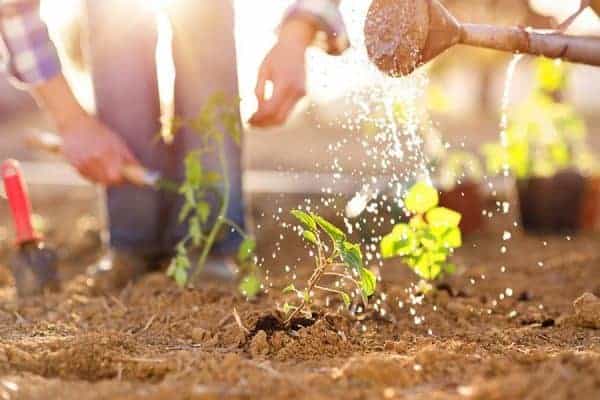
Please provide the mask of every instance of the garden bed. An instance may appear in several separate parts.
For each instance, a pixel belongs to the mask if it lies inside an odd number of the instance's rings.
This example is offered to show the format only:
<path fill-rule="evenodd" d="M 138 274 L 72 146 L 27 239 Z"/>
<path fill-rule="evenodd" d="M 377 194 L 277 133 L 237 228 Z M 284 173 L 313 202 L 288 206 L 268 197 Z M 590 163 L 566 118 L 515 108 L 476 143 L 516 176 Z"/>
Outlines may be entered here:
<path fill-rule="evenodd" d="M 379 302 L 385 313 L 368 312 L 355 318 L 334 308 L 317 308 L 314 321 L 299 321 L 288 331 L 277 324 L 275 305 L 284 301 L 280 289 L 289 282 L 278 274 L 286 256 L 297 252 L 301 242 L 295 242 L 270 264 L 274 289 L 251 304 L 236 294 L 235 287 L 211 284 L 195 290 L 181 290 L 159 271 L 118 293 L 96 296 L 86 288 L 85 279 L 79 277 L 67 282 L 65 292 L 16 303 L 8 286 L 1 289 L 0 312 L 0 397 L 12 399 L 152 399 L 173 398 L 196 399 L 486 399 L 596 399 L 600 397 L 600 331 L 590 328 L 589 320 L 576 316 L 573 301 L 587 292 L 600 296 L 600 237 L 589 234 L 571 238 L 555 236 L 539 237 L 513 235 L 506 254 L 501 254 L 499 234 L 471 236 L 457 255 L 458 273 L 440 285 L 438 291 L 423 299 L 421 304 L 409 305 L 406 290 L 415 279 L 409 268 L 390 262 L 381 270 L 385 280 L 378 288 L 388 296 Z M 259 242 L 269 242 L 271 237 L 262 237 Z M 235 309 L 241 323 L 236 322 Z"/>

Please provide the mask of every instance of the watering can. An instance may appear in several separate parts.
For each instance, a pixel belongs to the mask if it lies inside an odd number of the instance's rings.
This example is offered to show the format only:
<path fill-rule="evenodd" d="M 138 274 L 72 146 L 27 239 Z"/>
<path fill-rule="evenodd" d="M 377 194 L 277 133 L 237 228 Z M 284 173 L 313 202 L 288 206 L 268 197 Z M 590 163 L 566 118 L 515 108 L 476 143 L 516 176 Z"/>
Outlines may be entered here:
<path fill-rule="evenodd" d="M 510 52 L 545 56 L 549 58 L 558 58 L 572 62 L 600 66 L 600 37 L 591 37 L 566 35 L 560 31 L 542 31 L 519 27 L 501 27 L 489 25 L 460 23 L 438 0 L 374 0 L 370 7 L 365 25 L 365 41 L 369 57 L 380 70 L 393 76 L 406 75 L 455 45 L 461 44 Z M 578 14 L 590 4 L 595 10 L 600 10 L 600 1 L 584 0 Z"/>

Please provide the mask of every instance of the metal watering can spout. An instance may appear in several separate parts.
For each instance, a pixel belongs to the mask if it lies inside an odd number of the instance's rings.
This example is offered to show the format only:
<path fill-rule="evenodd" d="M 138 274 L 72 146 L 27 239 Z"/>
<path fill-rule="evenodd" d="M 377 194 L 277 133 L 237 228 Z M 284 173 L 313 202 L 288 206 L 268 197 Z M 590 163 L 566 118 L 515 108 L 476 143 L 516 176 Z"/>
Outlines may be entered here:
<path fill-rule="evenodd" d="M 437 0 L 374 0 L 370 7 L 365 24 L 365 40 L 369 57 L 381 71 L 393 76 L 400 76 L 409 74 L 415 69 L 457 44 L 461 44 L 510 52 L 545 56 L 549 58 L 558 58 L 577 63 L 600 66 L 600 37 L 586 37 L 566 35 L 558 31 L 540 31 L 517 27 L 502 27 L 478 24 L 462 24 Z"/>

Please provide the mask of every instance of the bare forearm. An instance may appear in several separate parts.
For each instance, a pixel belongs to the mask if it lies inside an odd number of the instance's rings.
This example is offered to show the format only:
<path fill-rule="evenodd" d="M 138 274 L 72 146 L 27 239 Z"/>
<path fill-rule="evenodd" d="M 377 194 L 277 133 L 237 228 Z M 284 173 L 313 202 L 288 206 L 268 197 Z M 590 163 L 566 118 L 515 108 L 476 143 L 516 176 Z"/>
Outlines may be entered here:
<path fill-rule="evenodd" d="M 59 131 L 64 127 L 68 125 L 70 121 L 78 117 L 86 114 L 81 106 L 76 99 L 67 82 L 62 74 L 61 74 L 47 81 L 31 87 L 30 91 L 42 109 L 48 113 L 58 127 Z"/>

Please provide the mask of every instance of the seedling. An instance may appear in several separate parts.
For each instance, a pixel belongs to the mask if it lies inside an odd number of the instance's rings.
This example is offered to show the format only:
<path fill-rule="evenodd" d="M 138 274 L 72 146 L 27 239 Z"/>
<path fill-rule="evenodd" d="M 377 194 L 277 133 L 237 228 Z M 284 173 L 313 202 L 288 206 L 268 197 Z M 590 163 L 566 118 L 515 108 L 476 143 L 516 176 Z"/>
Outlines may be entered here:
<path fill-rule="evenodd" d="M 359 245 L 348 241 L 345 233 L 334 225 L 317 214 L 295 210 L 291 213 L 300 223 L 303 240 L 311 246 L 313 250 L 315 264 L 313 273 L 308 280 L 305 289 L 299 290 L 292 283 L 284 289 L 284 293 L 295 293 L 299 299 L 299 304 L 284 304 L 283 311 L 287 316 L 283 324 L 288 324 L 300 313 L 306 314 L 310 319 L 311 315 L 310 308 L 316 291 L 321 291 L 339 296 L 346 306 L 350 306 L 354 294 L 358 294 L 366 306 L 369 296 L 373 295 L 376 289 L 376 275 L 364 266 L 362 253 Z M 337 281 L 335 288 L 324 286 L 321 281 L 324 277 L 334 277 Z"/>
<path fill-rule="evenodd" d="M 405 207 L 413 215 L 408 224 L 400 223 L 393 228 L 392 232 L 383 238 L 380 244 L 381 254 L 385 259 L 400 257 L 419 277 L 430 281 L 435 280 L 446 274 L 451 274 L 455 272 L 455 266 L 448 262 L 448 258 L 453 254 L 454 250 L 462 245 L 462 237 L 459 225 L 461 218 L 461 214 L 443 207 L 438 207 L 439 200 L 437 190 L 427 183 L 417 183 L 407 193 L 404 200 Z"/>
<path fill-rule="evenodd" d="M 562 170 L 573 168 L 587 172 L 597 169 L 595 158 L 585 143 L 586 127 L 582 117 L 578 115 L 574 108 L 557 100 L 567 81 L 567 66 L 563 63 L 540 58 L 536 65 L 536 86 L 531 96 L 517 107 L 511 114 L 508 125 L 501 142 L 484 145 L 483 151 L 486 158 L 487 168 L 492 174 L 498 174 L 508 169 L 517 179 L 526 179 L 530 177 L 546 177 L 551 176 Z"/>
<path fill-rule="evenodd" d="M 248 297 L 255 297 L 260 291 L 261 286 L 258 268 L 254 260 L 255 242 L 234 222 L 226 217 L 230 202 L 230 186 L 228 170 L 224 148 L 224 140 L 229 135 L 239 146 L 241 133 L 237 103 L 226 100 L 221 94 L 216 94 L 209 98 L 204 107 L 195 118 L 187 120 L 177 119 L 173 125 L 178 128 L 186 126 L 193 130 L 202 140 L 200 149 L 189 154 L 185 160 L 185 179 L 178 190 L 185 200 L 179 216 L 180 223 L 188 222 L 188 234 L 177 244 L 176 253 L 167 272 L 181 287 L 194 283 L 203 269 L 209 254 L 221 232 L 225 229 L 233 229 L 245 238 L 239 248 L 237 259 L 241 277 L 240 291 Z M 208 153 L 216 153 L 219 161 L 219 171 L 206 171 L 202 163 L 202 157 Z M 212 208 L 208 198 L 218 198 L 218 209 Z M 192 263 L 190 253 L 197 254 L 197 261 Z"/>

